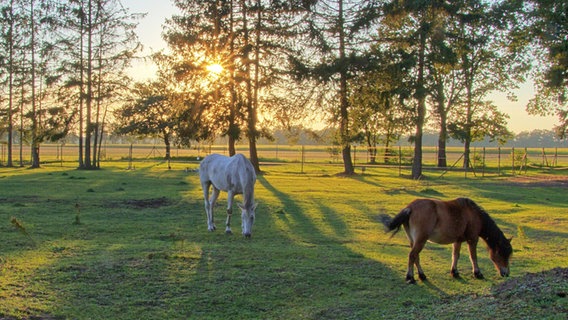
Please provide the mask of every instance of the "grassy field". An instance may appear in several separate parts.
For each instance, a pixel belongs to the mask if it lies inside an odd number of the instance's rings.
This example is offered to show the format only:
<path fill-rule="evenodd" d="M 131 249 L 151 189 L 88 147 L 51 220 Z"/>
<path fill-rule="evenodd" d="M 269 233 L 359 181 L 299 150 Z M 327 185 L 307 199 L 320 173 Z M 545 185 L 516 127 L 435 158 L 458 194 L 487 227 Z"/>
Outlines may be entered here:
<path fill-rule="evenodd" d="M 336 176 L 342 167 L 313 164 L 300 175 L 300 164 L 265 165 L 256 185 L 257 214 L 252 240 L 240 236 L 240 215 L 234 216 L 232 237 L 222 231 L 226 195 L 222 194 L 216 212 L 218 232 L 208 233 L 196 163 L 174 163 L 170 171 L 164 163 L 136 163 L 136 170 L 126 170 L 126 162 L 112 162 L 97 171 L 79 171 L 70 166 L 49 166 L 38 170 L 0 168 L 0 319 L 357 319 L 564 319 L 568 308 L 568 220 L 567 177 L 531 170 L 524 176 L 463 179 L 463 173 L 432 174 L 421 181 L 413 181 L 390 169 L 369 167 L 364 174 L 351 177 Z M 513 236 L 512 277 L 505 280 L 497 276 L 483 244 L 477 250 L 485 280 L 473 280 L 466 249 L 460 258 L 461 281 L 449 277 L 451 247 L 428 244 L 420 257 L 429 281 L 407 286 L 404 281 L 408 251 L 407 241 L 402 232 L 390 239 L 376 219 L 380 213 L 394 214 L 416 197 L 454 198 L 462 196 L 470 197 L 487 210 L 508 237 Z"/>

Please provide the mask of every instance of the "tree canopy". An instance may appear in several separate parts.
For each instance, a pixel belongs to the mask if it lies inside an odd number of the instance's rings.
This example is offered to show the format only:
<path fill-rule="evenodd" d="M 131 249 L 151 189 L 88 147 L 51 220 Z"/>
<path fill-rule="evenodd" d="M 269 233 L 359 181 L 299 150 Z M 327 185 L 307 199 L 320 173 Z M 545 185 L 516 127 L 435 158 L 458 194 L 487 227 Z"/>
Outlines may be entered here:
<path fill-rule="evenodd" d="M 370 153 L 379 144 L 388 145 L 403 135 L 409 134 L 414 147 L 412 178 L 421 178 L 423 130 L 438 129 L 438 166 L 445 167 L 445 140 L 452 137 L 464 143 L 464 168 L 468 168 L 470 143 L 488 138 L 503 143 L 512 136 L 507 127 L 508 118 L 489 97 L 496 92 L 511 93 L 528 78 L 535 81 L 538 91 L 527 107 L 529 112 L 537 114 L 556 114 L 561 120 L 556 132 L 564 138 L 567 126 L 568 40 L 567 3 L 560 1 L 396 1 L 314 0 L 306 1 L 220 0 L 212 1 L 174 0 L 179 12 L 165 20 L 163 35 L 169 48 L 152 56 L 159 69 L 154 79 L 140 83 L 133 82 L 125 73 L 138 48 L 135 27 L 139 14 L 132 13 L 118 0 L 92 0 L 42 1 L 0 0 L 0 114 L 11 166 L 13 142 L 27 143 L 32 150 L 34 167 L 39 165 L 39 145 L 46 141 L 63 140 L 71 133 L 79 138 L 79 168 L 99 167 L 100 147 L 110 129 L 122 134 L 160 136 L 168 150 L 172 144 L 187 146 L 194 142 L 227 136 L 229 153 L 234 155 L 236 141 L 247 140 L 254 169 L 260 171 L 256 142 L 278 128 L 293 128 L 313 122 L 325 123 L 337 132 L 335 142 L 340 146 L 345 174 L 354 174 L 351 152 L 351 144 L 365 144 Z"/>

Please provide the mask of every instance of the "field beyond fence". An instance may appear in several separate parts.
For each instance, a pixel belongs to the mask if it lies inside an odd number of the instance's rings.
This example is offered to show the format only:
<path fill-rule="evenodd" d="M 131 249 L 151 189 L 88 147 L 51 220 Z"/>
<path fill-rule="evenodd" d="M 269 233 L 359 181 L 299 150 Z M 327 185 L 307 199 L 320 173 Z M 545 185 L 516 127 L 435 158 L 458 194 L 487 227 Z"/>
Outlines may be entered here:
<path fill-rule="evenodd" d="M 434 170 L 442 173 L 447 170 L 460 170 L 473 175 L 508 175 L 523 174 L 530 168 L 557 170 L 568 169 L 568 148 L 536 148 L 520 147 L 512 148 L 490 147 L 477 147 L 471 149 L 469 170 L 463 170 L 463 147 L 448 147 L 446 154 L 447 168 L 437 168 L 438 158 L 436 147 L 423 147 L 423 170 Z M 260 162 L 280 162 L 301 164 L 301 171 L 308 170 L 309 164 L 321 164 L 342 165 L 341 147 L 335 146 L 321 146 L 259 145 L 257 149 Z M 363 173 L 368 166 L 386 166 L 399 171 L 400 176 L 407 174 L 412 164 L 414 150 L 412 146 L 395 146 L 391 148 L 380 147 L 375 150 L 370 150 L 363 146 L 352 146 L 352 158 L 356 171 Z M 102 146 L 100 159 L 103 164 L 107 161 L 164 161 L 166 153 L 164 145 L 132 144 L 110 144 Z M 40 159 L 43 164 L 64 164 L 77 163 L 79 146 L 70 144 L 43 144 L 40 149 Z M 199 145 L 189 148 L 172 147 L 170 162 L 194 162 L 211 153 L 228 154 L 228 148 L 223 145 Z M 30 164 L 30 146 L 23 146 L 21 154 L 23 166 Z M 13 165 L 20 165 L 20 151 L 17 144 L 13 150 Z M 6 144 L 1 146 L 0 165 L 5 165 L 7 160 Z M 237 145 L 237 153 L 249 154 L 248 145 Z"/>

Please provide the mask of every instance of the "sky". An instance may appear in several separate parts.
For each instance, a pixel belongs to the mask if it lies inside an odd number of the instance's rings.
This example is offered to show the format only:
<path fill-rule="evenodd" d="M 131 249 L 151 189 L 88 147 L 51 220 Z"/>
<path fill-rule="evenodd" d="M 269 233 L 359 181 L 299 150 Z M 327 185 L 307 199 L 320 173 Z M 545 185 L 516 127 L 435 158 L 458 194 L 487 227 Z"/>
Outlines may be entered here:
<path fill-rule="evenodd" d="M 160 1 L 150 0 L 123 0 L 122 2 L 125 7 L 129 8 L 131 13 L 146 13 L 146 16 L 138 22 L 137 32 L 140 40 L 144 47 L 144 54 L 150 54 L 166 48 L 166 45 L 162 38 L 162 27 L 166 19 L 179 12 L 171 0 Z M 525 109 L 526 103 L 534 96 L 534 89 L 532 83 L 524 83 L 515 93 L 518 99 L 514 102 L 507 99 L 505 94 L 494 94 L 490 98 L 499 108 L 503 112 L 509 115 L 508 128 L 515 133 L 519 133 L 523 131 L 529 131 L 537 129 L 552 129 L 558 122 L 556 117 L 552 116 L 546 117 L 534 116 L 528 115 Z M 134 78 L 140 81 L 146 80 L 155 74 L 156 68 L 149 62 L 138 62 L 133 65 L 130 73 Z"/>

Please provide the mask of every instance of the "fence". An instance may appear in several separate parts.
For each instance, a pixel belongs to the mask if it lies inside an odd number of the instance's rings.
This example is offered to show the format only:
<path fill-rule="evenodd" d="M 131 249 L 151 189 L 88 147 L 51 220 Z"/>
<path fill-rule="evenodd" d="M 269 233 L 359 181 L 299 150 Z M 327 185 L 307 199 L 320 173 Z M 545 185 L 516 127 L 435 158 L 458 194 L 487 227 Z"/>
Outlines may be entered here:
<path fill-rule="evenodd" d="M 531 168 L 563 169 L 568 167 L 568 148 L 516 148 L 484 147 L 471 149 L 469 170 L 463 170 L 463 148 L 449 147 L 446 151 L 446 168 L 437 168 L 438 158 L 438 151 L 436 147 L 423 147 L 423 170 L 438 170 L 442 174 L 449 170 L 462 170 L 466 173 L 470 172 L 481 175 L 490 174 L 496 175 L 509 174 L 521 174 Z M 342 165 L 341 149 L 337 146 L 314 146 L 258 145 L 257 152 L 260 160 L 264 162 L 276 162 L 301 163 L 303 172 L 303 165 L 318 164 Z M 391 148 L 380 147 L 372 150 L 361 146 L 352 146 L 352 159 L 356 169 L 363 170 L 371 166 L 384 166 L 399 170 L 402 175 L 412 164 L 414 150 L 412 146 L 395 146 Z M 104 145 L 101 151 L 101 161 L 163 161 L 165 157 L 165 149 L 162 145 L 122 144 Z M 40 149 L 40 158 L 43 163 L 60 163 L 77 162 L 78 156 L 78 145 L 43 144 Z M 210 153 L 228 154 L 227 146 L 215 145 L 198 145 L 191 148 L 172 148 L 171 152 L 172 162 L 181 162 L 196 161 Z M 30 149 L 27 145 L 21 149 L 24 166 L 30 163 Z M 0 165 L 5 165 L 7 156 L 6 145 L 2 145 L 0 157 Z M 19 163 L 20 155 L 19 146 L 15 145 L 13 149 L 13 161 Z M 246 155 L 249 153 L 248 145 L 236 145 L 237 151 Z"/>

